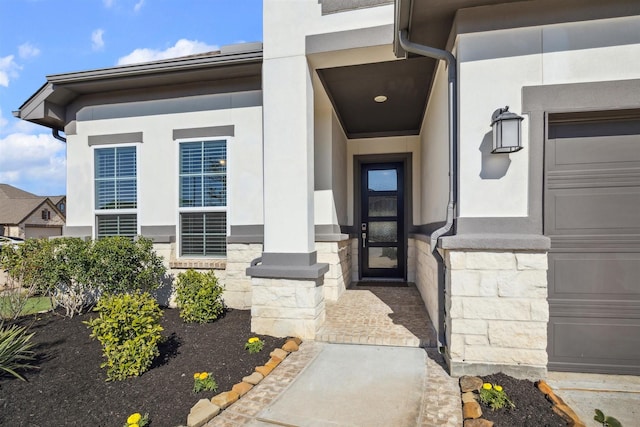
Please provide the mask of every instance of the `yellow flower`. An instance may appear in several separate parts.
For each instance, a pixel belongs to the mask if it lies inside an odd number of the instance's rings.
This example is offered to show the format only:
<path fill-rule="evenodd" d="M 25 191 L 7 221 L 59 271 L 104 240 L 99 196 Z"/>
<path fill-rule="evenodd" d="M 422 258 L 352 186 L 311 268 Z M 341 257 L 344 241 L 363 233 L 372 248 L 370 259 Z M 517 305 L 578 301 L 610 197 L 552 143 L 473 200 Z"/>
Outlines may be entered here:
<path fill-rule="evenodd" d="M 133 425 L 137 426 L 139 424 L 137 424 L 141 419 L 142 417 L 140 413 L 134 413 L 129 416 L 127 420 L 127 424 L 130 426 Z"/>
<path fill-rule="evenodd" d="M 204 372 L 200 374 L 199 377 L 200 380 L 204 380 L 208 378 L 208 373 Z"/>
<path fill-rule="evenodd" d="M 490 390 L 492 387 L 493 386 L 489 383 L 484 383 L 482 387 L 486 390 Z"/>
<path fill-rule="evenodd" d="M 249 338 L 248 342 L 251 343 L 258 342 L 259 340 L 259 338 L 257 337 L 251 337 L 253 338 Z"/>
<path fill-rule="evenodd" d="M 198 372 L 194 373 L 194 379 L 198 379 L 200 375 L 200 373 L 196 373 Z"/>
<path fill-rule="evenodd" d="M 129 424 L 128 427 L 139 427 L 139 424 L 135 423 L 131 424 Z"/>
<path fill-rule="evenodd" d="M 502 386 L 498 385 L 496 385 L 495 384 L 494 389 L 499 392 L 503 390 Z"/>

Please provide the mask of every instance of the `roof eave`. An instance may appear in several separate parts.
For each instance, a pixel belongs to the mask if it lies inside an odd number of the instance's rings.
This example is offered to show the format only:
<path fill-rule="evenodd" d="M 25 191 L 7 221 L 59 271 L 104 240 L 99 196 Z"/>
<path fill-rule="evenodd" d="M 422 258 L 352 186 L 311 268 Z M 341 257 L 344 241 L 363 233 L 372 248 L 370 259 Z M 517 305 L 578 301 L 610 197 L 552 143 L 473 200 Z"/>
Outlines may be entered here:
<path fill-rule="evenodd" d="M 409 30 L 411 6 L 411 0 L 395 0 L 394 33 L 394 39 L 393 44 L 394 52 L 397 58 L 404 58 L 408 55 L 401 46 L 398 37 L 401 30 Z"/>
<path fill-rule="evenodd" d="M 76 84 L 82 87 L 83 94 L 102 91 L 98 83 L 107 81 L 116 82 L 125 82 L 131 79 L 138 79 L 143 76 L 156 76 L 177 74 L 185 72 L 242 65 L 261 64 L 263 56 L 262 48 L 252 50 L 225 52 L 202 56 L 191 56 L 144 63 L 53 75 L 47 76 L 47 82 L 12 114 L 17 118 L 53 129 L 64 130 L 66 123 L 65 113 L 66 107 L 78 96 Z"/>
<path fill-rule="evenodd" d="M 206 57 L 183 57 L 144 63 L 127 65 L 91 70 L 59 74 L 55 74 L 47 76 L 48 81 L 55 84 L 62 85 L 80 82 L 120 78 L 134 77 L 144 75 L 195 70 L 204 68 L 219 67 L 244 64 L 256 62 L 261 62 L 263 57 L 262 49 L 254 51 L 230 54 L 219 54 Z"/>

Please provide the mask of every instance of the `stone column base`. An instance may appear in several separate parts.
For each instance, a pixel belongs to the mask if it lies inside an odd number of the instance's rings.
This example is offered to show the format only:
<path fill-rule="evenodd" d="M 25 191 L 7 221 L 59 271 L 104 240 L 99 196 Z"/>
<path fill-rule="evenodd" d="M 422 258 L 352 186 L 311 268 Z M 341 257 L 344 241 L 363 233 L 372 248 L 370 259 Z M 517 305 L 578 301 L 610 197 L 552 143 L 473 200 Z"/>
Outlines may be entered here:
<path fill-rule="evenodd" d="M 317 331 L 324 322 L 325 318 L 325 305 L 323 291 L 323 278 L 311 279 L 291 279 L 252 277 L 252 287 L 251 328 L 254 333 L 274 336 L 278 337 L 293 336 L 305 339 L 314 339 Z"/>

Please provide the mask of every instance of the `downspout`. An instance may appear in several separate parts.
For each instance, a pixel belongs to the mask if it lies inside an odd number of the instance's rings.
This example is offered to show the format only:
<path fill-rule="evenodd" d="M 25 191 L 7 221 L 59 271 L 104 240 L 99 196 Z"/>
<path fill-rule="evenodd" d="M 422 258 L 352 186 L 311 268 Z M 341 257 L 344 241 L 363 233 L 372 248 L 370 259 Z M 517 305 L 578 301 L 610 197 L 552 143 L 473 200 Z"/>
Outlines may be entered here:
<path fill-rule="evenodd" d="M 448 74 L 448 123 L 449 145 L 449 191 L 447 208 L 446 213 L 446 221 L 444 225 L 432 232 L 430 242 L 432 253 L 437 254 L 439 258 L 442 258 L 437 251 L 437 247 L 438 239 L 453 228 L 455 209 L 455 203 L 457 195 L 456 174 L 457 152 L 457 129 L 458 125 L 457 114 L 457 68 L 456 59 L 451 52 L 444 50 L 422 45 L 409 41 L 407 31 L 402 29 L 399 33 L 399 39 L 400 45 L 405 51 L 432 58 L 445 61 L 447 66 Z"/>
<path fill-rule="evenodd" d="M 68 142 L 67 141 L 67 139 L 59 134 L 59 130 L 55 128 L 52 129 L 52 134 L 54 138 L 64 143 Z"/>
<path fill-rule="evenodd" d="M 438 290 L 438 304 L 441 308 L 438 325 L 438 340 L 444 347 L 439 350 L 444 353 L 447 346 L 445 329 L 446 283 L 447 277 L 445 260 L 437 249 L 439 238 L 453 229 L 455 210 L 455 205 L 457 198 L 457 130 L 458 126 L 457 107 L 457 61 L 451 52 L 410 42 L 407 31 L 403 30 L 399 32 L 399 44 L 405 51 L 432 58 L 446 61 L 448 76 L 448 125 L 449 147 L 449 190 L 445 224 L 431 233 L 430 242 L 432 253 L 441 266 L 443 286 Z"/>

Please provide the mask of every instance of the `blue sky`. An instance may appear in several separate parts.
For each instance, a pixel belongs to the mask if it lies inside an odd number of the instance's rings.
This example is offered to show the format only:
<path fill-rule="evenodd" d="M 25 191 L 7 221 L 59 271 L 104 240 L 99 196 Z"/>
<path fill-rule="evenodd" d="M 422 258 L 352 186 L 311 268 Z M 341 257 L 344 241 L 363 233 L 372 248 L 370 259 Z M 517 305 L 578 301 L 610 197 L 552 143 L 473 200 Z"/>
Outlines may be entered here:
<path fill-rule="evenodd" d="M 241 42 L 262 41 L 262 0 L 0 0 L 0 183 L 9 184 L 39 195 L 57 195 L 66 194 L 65 145 L 52 137 L 50 129 L 15 119 L 12 113 L 45 83 L 46 75 L 108 67 L 128 63 L 143 62 L 215 50 L 220 46 Z"/>

